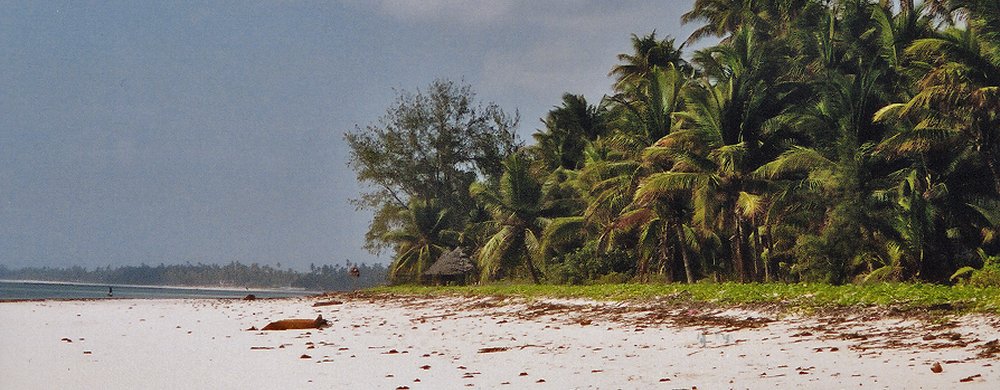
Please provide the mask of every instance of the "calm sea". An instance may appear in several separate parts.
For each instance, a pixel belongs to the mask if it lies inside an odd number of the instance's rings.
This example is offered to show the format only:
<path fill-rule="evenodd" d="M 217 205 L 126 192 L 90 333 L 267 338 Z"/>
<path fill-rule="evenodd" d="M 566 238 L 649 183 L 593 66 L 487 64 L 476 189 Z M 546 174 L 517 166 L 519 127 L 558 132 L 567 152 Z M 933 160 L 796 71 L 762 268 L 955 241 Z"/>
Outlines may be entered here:
<path fill-rule="evenodd" d="M 253 294 L 259 298 L 286 297 L 294 297 L 315 294 L 315 292 L 299 290 L 232 290 L 166 287 L 106 285 L 67 283 L 23 281 L 0 281 L 0 300 L 39 299 L 117 298 L 242 298 L 249 294 Z M 109 298 L 109 286 L 113 293 Z"/>

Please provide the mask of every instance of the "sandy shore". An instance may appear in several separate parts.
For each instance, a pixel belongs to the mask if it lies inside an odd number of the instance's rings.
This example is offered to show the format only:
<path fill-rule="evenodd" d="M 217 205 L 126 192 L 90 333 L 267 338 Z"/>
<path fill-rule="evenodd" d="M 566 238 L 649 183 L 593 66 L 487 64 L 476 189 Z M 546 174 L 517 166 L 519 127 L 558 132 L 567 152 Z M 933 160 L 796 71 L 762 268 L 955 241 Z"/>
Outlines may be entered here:
<path fill-rule="evenodd" d="M 980 389 L 1000 387 L 1000 345 L 1000 318 L 982 316 L 902 318 L 866 312 L 843 312 L 803 317 L 758 310 L 679 307 L 649 304 L 450 298 L 337 297 L 260 300 L 127 300 L 0 302 L 0 389 L 299 389 L 452 389 L 467 388 L 554 389 L 591 388 L 612 389 L 875 388 Z M 254 332 L 271 321 L 289 318 L 314 318 L 319 313 L 333 324 L 323 330 Z M 313 303 L 333 300 L 343 303 L 317 307 Z M 931 372 L 934 363 L 940 364 L 942 373 Z"/>

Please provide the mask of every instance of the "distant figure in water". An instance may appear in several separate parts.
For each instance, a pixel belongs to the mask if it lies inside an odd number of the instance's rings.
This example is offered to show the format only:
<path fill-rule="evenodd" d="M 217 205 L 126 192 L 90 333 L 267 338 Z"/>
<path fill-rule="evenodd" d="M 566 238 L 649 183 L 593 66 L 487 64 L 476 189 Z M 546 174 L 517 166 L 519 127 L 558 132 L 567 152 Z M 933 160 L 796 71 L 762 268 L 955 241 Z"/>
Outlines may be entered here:
<path fill-rule="evenodd" d="M 110 285 L 109 287 L 108 294 L 107 293 L 108 297 L 112 297 L 113 295 L 113 289 Z"/>

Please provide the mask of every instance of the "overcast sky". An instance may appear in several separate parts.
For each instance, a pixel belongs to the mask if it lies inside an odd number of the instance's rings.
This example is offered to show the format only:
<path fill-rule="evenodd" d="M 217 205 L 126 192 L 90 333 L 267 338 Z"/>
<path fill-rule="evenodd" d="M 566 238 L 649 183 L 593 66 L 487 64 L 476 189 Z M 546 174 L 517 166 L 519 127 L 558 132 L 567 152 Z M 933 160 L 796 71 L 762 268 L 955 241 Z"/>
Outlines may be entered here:
<path fill-rule="evenodd" d="M 519 131 L 525 138 L 539 126 L 539 119 L 567 92 L 582 94 L 595 103 L 611 89 L 607 71 L 616 63 L 615 54 L 630 51 L 629 33 L 671 35 L 683 41 L 696 26 L 680 26 L 679 17 L 692 1 L 560 1 L 360 0 L 329 3 L 290 1 L 184 3 L 140 1 L 106 2 L 17 1 L 0 3 L 0 264 L 8 266 L 110 266 L 146 264 L 252 262 L 306 270 L 310 263 L 387 262 L 388 256 L 375 257 L 361 248 L 370 215 L 348 204 L 362 190 L 347 164 L 348 153 L 342 133 L 375 121 L 392 101 L 396 90 L 422 88 L 438 77 L 467 81 L 482 101 L 494 101 L 507 111 L 519 110 L 522 120 Z"/>

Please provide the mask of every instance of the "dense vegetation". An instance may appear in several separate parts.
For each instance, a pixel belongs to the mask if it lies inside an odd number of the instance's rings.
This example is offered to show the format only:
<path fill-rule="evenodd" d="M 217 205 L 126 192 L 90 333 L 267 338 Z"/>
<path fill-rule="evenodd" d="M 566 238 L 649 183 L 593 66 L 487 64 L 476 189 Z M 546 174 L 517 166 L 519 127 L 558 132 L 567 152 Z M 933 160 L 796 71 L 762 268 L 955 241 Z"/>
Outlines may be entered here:
<path fill-rule="evenodd" d="M 318 267 L 312 266 L 310 272 L 305 273 L 275 268 L 268 265 L 261 266 L 255 263 L 248 266 L 237 262 L 232 262 L 224 266 L 199 264 L 172 265 L 160 265 L 153 267 L 146 265 L 136 266 L 110 267 L 90 269 L 78 266 L 69 268 L 32 268 L 10 269 L 0 265 L 0 279 L 17 280 L 36 280 L 110 284 L 188 286 L 250 288 L 280 288 L 291 287 L 325 291 L 340 290 L 350 290 L 375 286 L 385 283 L 388 269 L 381 265 L 356 264 L 361 274 L 357 279 L 348 275 L 352 264 Z"/>
<path fill-rule="evenodd" d="M 440 253 L 460 245 L 474 254 L 482 280 L 530 278 L 535 282 L 576 283 L 591 281 L 778 281 L 843 283 L 873 281 L 915 281 L 946 282 L 966 278 L 973 284 L 1000 285 L 1000 24 L 1000 2 L 989 0 L 882 1 L 864 0 L 698 0 L 682 20 L 702 25 L 687 41 L 717 36 L 720 44 L 688 54 L 673 38 L 633 34 L 631 51 L 620 55 L 609 75 L 614 78 L 614 94 L 593 105 L 582 96 L 569 94 L 543 119 L 531 145 L 523 146 L 512 136 L 515 121 L 494 105 L 477 106 L 470 88 L 436 81 L 426 93 L 404 94 L 380 122 L 347 134 L 358 179 L 378 189 L 358 201 L 376 212 L 367 239 L 372 250 L 391 249 L 396 254 L 388 272 L 395 282 L 415 281 Z"/>

